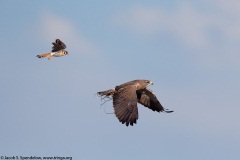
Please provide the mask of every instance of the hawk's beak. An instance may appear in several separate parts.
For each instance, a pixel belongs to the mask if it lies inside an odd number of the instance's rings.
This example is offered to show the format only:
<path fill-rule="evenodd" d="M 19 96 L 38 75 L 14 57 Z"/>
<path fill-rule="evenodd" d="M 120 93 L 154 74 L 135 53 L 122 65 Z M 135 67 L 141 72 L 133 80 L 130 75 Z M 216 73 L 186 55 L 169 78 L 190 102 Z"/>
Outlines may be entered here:
<path fill-rule="evenodd" d="M 153 85 L 153 82 L 150 81 L 149 85 Z"/>

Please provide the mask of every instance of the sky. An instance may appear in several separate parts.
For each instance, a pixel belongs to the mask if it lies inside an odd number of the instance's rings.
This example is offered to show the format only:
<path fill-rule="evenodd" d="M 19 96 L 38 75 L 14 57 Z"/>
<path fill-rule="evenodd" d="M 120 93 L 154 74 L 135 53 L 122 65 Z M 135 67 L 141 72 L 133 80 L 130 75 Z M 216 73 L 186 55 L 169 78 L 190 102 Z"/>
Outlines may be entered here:
<path fill-rule="evenodd" d="M 10 0 L 1 0 L 0 5 L 0 42 L 1 46 L 0 71 L 0 156 L 36 156 L 43 157 L 48 156 L 71 157 L 76 160 L 131 160 L 136 159 L 141 160 L 150 159 L 179 160 L 238 160 L 240 156 L 240 97 L 240 4 L 239 0 L 220 1 L 216 0 L 167 0 L 126 0 L 116 1 L 104 0 L 100 1 L 96 0 L 87 1 L 79 0 L 66 1 L 62 0 L 43 0 L 39 1 L 25 0 L 18 1 Z M 150 80 L 155 84 L 149 87 L 156 95 L 164 107 L 175 111 L 170 114 L 154 112 L 138 104 L 139 118 L 136 125 L 128 127 L 120 123 L 114 114 L 105 114 L 114 112 L 111 102 L 103 103 L 96 93 L 135 79 L 145 79 Z M 51 60 L 37 58 L 35 55 L 51 51 L 52 44 L 58 37 L 66 44 L 69 55 Z"/>

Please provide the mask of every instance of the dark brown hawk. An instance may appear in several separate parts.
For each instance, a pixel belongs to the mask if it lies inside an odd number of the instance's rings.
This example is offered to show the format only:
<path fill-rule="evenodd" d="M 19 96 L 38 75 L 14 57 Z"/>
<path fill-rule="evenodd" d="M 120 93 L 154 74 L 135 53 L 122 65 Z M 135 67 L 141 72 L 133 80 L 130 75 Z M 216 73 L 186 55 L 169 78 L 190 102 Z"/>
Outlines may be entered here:
<path fill-rule="evenodd" d="M 151 81 L 147 80 L 134 80 L 129 82 L 128 82 L 115 87 L 114 89 L 106 90 L 107 91 L 98 92 L 98 95 L 102 97 L 101 98 L 105 99 L 106 98 L 110 99 L 113 98 L 113 102 L 114 112 L 116 116 L 122 124 L 126 124 L 127 127 L 129 124 L 133 126 L 134 123 L 137 123 L 138 116 L 138 112 L 137 103 L 139 103 L 150 109 L 154 111 L 170 113 L 174 111 L 169 111 L 163 108 L 163 107 L 158 100 L 154 93 L 149 89 L 147 89 L 148 86 L 153 84 Z"/>

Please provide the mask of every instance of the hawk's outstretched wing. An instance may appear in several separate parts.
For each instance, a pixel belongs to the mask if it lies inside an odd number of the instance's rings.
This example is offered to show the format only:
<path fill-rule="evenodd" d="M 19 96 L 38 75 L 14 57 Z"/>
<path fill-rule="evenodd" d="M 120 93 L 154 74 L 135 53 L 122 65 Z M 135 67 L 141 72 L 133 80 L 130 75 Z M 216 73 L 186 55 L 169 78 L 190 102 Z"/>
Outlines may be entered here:
<path fill-rule="evenodd" d="M 154 111 L 160 112 L 164 111 L 169 113 L 173 111 L 168 111 L 164 110 L 164 108 L 158 100 L 154 93 L 149 89 L 145 88 L 145 89 L 138 90 L 137 93 L 138 102 L 145 106 L 145 107 L 149 107 L 148 108 L 153 110 Z"/>
<path fill-rule="evenodd" d="M 114 94 L 113 97 L 113 102 L 115 113 L 120 122 L 121 122 L 124 124 L 125 122 L 128 127 L 129 124 L 132 125 L 137 122 L 138 116 L 137 99 L 136 90 L 136 86 L 130 85 L 122 88 L 118 88 Z"/>
<path fill-rule="evenodd" d="M 52 45 L 53 43 L 52 52 L 57 52 L 58 51 L 66 48 L 66 46 L 60 39 L 56 39 L 56 41 L 52 43 Z"/>

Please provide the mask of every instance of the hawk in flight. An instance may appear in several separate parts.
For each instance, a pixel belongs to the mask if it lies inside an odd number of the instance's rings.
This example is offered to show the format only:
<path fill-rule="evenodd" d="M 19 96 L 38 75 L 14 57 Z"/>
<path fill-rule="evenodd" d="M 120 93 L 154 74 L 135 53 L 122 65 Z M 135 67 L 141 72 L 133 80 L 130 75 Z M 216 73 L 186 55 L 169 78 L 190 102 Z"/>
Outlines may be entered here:
<path fill-rule="evenodd" d="M 116 116 L 122 124 L 126 124 L 127 127 L 129 124 L 133 126 L 134 123 L 137 123 L 138 116 L 138 112 L 137 103 L 139 103 L 148 108 L 154 111 L 170 113 L 174 111 L 169 111 L 162 106 L 155 95 L 151 90 L 147 88 L 148 86 L 153 84 L 151 81 L 147 80 L 135 80 L 128 82 L 115 87 L 116 88 L 96 93 L 103 99 L 113 99 L 113 102 L 114 112 Z"/>
<path fill-rule="evenodd" d="M 52 52 L 43 54 L 37 55 L 38 58 L 43 58 L 48 57 L 48 60 L 51 60 L 53 55 L 55 57 L 60 57 L 68 54 L 68 51 L 64 50 L 66 47 L 66 46 L 60 39 L 56 39 L 56 41 L 52 43 L 52 45 L 53 43 Z"/>

